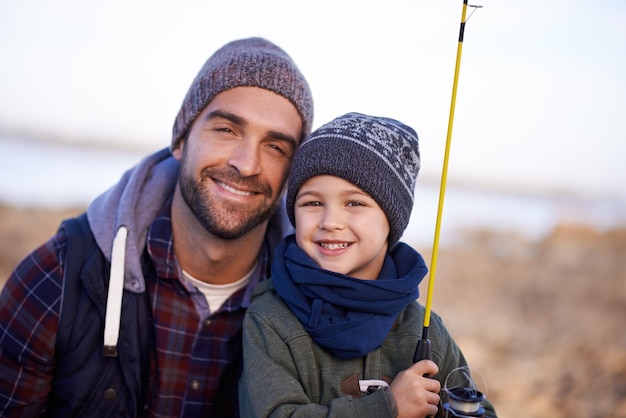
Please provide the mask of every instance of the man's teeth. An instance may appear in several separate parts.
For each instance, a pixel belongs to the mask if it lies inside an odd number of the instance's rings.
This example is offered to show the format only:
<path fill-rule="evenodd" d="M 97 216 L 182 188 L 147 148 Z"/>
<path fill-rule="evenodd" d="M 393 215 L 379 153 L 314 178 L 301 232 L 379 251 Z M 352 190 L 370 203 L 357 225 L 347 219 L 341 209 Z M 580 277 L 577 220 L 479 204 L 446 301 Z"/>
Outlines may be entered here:
<path fill-rule="evenodd" d="M 249 196 L 254 194 L 255 193 L 249 192 L 248 192 L 236 189 L 224 183 L 220 182 L 218 182 L 221 187 L 227 190 L 232 193 L 244 196 Z"/>
<path fill-rule="evenodd" d="M 348 243 L 320 243 L 320 245 L 324 248 L 334 250 L 336 249 L 340 249 L 348 247 Z"/>

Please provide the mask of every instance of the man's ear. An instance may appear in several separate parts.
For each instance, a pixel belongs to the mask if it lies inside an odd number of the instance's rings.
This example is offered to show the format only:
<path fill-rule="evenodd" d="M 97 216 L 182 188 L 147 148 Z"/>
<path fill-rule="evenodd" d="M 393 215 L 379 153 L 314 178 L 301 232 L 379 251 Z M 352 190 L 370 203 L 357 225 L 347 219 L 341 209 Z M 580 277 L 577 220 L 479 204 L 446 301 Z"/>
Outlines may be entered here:
<path fill-rule="evenodd" d="M 173 153 L 174 158 L 180 161 L 183 154 L 183 149 L 185 145 L 186 139 L 187 138 L 183 138 L 178 143 L 176 148 L 172 150 L 172 155 Z"/>

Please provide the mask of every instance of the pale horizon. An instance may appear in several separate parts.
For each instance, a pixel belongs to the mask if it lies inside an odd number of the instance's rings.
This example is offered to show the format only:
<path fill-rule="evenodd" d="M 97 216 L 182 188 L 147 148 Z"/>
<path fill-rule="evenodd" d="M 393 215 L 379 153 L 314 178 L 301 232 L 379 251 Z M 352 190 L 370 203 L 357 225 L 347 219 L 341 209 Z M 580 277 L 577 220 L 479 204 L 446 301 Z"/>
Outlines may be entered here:
<path fill-rule="evenodd" d="M 314 128 L 343 113 L 354 111 L 396 118 L 414 127 L 420 138 L 423 180 L 437 181 L 440 175 L 447 129 L 462 4 L 462 0 L 434 2 L 407 0 L 384 4 L 372 1 L 318 2 L 304 9 L 284 0 L 231 2 L 222 4 L 188 0 L 177 2 L 123 2 L 119 0 L 95 4 L 73 0 L 55 1 L 40 0 L 31 2 L 1 2 L 0 8 L 0 133 L 19 132 L 38 137 L 143 150 L 163 148 L 169 143 L 171 126 L 189 84 L 206 58 L 224 43 L 241 37 L 262 36 L 278 44 L 294 59 L 311 84 L 315 103 Z M 517 2 L 484 0 L 466 24 L 455 113 L 448 178 L 450 183 L 476 185 L 506 192 L 520 192 L 626 198 L 626 188 L 622 184 L 626 162 L 626 127 L 621 121 L 626 102 L 626 29 L 622 23 L 626 13 L 626 3 L 610 0 L 593 3 L 566 0 Z"/>

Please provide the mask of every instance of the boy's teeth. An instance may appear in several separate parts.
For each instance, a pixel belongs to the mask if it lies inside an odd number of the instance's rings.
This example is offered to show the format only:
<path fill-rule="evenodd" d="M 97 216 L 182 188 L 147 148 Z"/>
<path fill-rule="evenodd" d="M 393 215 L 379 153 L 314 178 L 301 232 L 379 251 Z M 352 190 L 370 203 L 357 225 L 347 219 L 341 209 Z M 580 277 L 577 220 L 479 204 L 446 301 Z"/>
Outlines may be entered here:
<path fill-rule="evenodd" d="M 346 243 L 321 243 L 321 246 L 324 248 L 333 250 L 336 249 L 340 249 L 345 248 L 349 245 Z"/>

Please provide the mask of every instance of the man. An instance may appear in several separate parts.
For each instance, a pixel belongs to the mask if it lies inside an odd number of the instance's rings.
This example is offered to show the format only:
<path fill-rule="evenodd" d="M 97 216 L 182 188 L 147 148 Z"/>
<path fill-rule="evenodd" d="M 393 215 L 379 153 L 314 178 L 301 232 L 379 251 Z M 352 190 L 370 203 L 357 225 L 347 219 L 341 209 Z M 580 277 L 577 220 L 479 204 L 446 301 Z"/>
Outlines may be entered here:
<path fill-rule="evenodd" d="M 289 229 L 281 202 L 293 154 L 302 139 L 312 130 L 313 104 L 308 84 L 290 57 L 279 47 L 258 37 L 228 43 L 207 60 L 188 91 L 174 125 L 171 147 L 149 156 L 126 173 L 119 183 L 93 201 L 83 216 L 64 222 L 57 234 L 18 265 L 0 295 L 0 416 L 194 416 L 229 417 L 238 415 L 237 383 L 241 372 L 241 321 L 255 284 L 267 277 L 271 251 Z"/>

